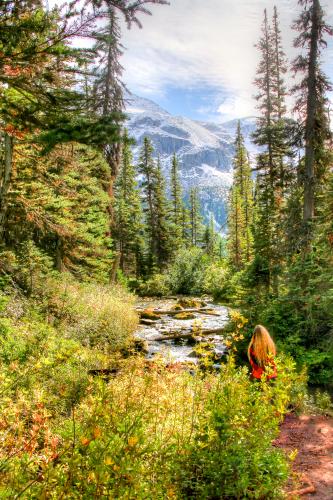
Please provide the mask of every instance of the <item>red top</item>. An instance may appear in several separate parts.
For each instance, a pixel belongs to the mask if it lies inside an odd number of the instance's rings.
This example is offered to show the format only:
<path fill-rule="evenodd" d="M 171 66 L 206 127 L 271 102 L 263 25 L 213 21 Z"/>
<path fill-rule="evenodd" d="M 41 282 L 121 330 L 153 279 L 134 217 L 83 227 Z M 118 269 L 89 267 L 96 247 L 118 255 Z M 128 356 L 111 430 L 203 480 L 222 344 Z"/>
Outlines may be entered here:
<path fill-rule="evenodd" d="M 254 351 L 251 346 L 250 351 L 250 363 L 252 368 L 252 372 L 251 374 L 253 378 L 260 379 L 265 371 L 265 367 L 262 367 L 257 364 L 257 359 Z M 270 367 L 273 371 L 271 374 L 267 375 L 267 379 L 272 379 L 277 377 L 277 371 L 275 363 L 273 359 L 268 357 L 266 365 Z"/>

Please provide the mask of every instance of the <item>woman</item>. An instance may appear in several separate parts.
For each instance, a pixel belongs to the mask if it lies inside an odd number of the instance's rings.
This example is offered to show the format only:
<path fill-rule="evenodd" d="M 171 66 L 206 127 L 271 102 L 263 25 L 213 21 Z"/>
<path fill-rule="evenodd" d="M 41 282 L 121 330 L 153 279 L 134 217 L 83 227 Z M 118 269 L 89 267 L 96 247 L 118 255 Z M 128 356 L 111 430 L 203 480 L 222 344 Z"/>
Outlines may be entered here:
<path fill-rule="evenodd" d="M 277 377 L 277 372 L 274 357 L 276 354 L 276 347 L 266 328 L 261 325 L 257 325 L 254 330 L 254 332 L 248 348 L 248 355 L 252 370 L 251 377 L 254 379 L 260 379 L 265 372 L 266 375 L 266 379 L 273 379 Z"/>

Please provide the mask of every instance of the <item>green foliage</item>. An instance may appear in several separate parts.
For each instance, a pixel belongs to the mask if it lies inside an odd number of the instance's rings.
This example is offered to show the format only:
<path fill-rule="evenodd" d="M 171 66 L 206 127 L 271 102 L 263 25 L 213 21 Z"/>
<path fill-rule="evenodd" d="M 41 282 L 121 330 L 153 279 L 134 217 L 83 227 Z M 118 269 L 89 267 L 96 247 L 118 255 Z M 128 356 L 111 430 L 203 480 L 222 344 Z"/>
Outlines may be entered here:
<path fill-rule="evenodd" d="M 190 191 L 189 200 L 190 208 L 189 206 L 190 228 L 190 241 L 193 246 L 199 246 L 201 239 L 203 230 L 202 219 L 200 212 L 200 203 L 198 195 L 198 188 L 194 187 Z"/>
<path fill-rule="evenodd" d="M 143 234 L 142 213 L 140 201 L 140 196 L 136 180 L 136 171 L 132 161 L 132 156 L 128 142 L 127 132 L 124 133 L 124 142 L 120 172 L 115 184 L 114 215 L 114 221 L 113 236 L 116 241 L 116 247 L 119 253 L 120 261 L 120 269 L 128 275 L 142 273 L 143 245 Z"/>
<path fill-rule="evenodd" d="M 253 250 L 253 236 L 252 232 L 253 218 L 253 182 L 251 176 L 251 170 L 248 157 L 248 153 L 244 144 L 244 139 L 241 132 L 240 122 L 238 123 L 237 134 L 235 143 L 234 170 L 234 178 L 232 187 L 230 191 L 228 217 L 228 236 L 229 258 L 232 264 L 236 270 L 240 270 L 247 263 L 251 261 Z"/>
<path fill-rule="evenodd" d="M 208 259 L 204 252 L 196 247 L 193 247 L 189 249 L 184 248 L 179 250 L 167 272 L 169 285 L 172 292 L 182 294 L 195 294 L 203 292 L 204 288 L 205 271 L 208 264 Z"/>
<path fill-rule="evenodd" d="M 39 250 L 53 260 L 53 266 L 60 271 L 67 269 L 82 277 L 93 276 L 97 279 L 107 280 L 112 260 L 111 240 L 108 234 L 108 211 L 109 199 L 104 189 L 104 184 L 109 177 L 106 164 L 101 155 L 86 147 L 74 144 L 58 148 L 46 157 L 42 157 L 37 150 L 30 154 L 26 147 L 18 148 L 22 154 L 17 161 L 16 189 L 11 196 L 11 202 L 8 208 L 5 227 L 7 245 L 16 248 L 16 253 L 20 253 L 19 244 L 38 246 Z M 28 243 L 32 238 L 35 243 Z"/>
<path fill-rule="evenodd" d="M 171 171 L 170 185 L 171 189 L 171 208 L 170 212 L 172 224 L 172 230 L 174 243 L 177 248 L 181 244 L 183 235 L 183 222 L 184 212 L 185 208 L 183 204 L 182 193 L 182 187 L 179 178 L 178 165 L 178 161 L 175 153 L 172 160 Z"/>
<path fill-rule="evenodd" d="M 207 266 L 205 273 L 204 286 L 205 292 L 211 294 L 215 300 L 226 298 L 227 292 L 227 288 L 230 278 L 230 271 L 227 266 L 225 262 L 221 261 L 216 263 L 214 262 Z"/>
<path fill-rule="evenodd" d="M 126 345 L 138 323 L 138 316 L 130 307 L 133 303 L 134 298 L 120 286 L 114 285 L 110 286 L 92 283 L 78 283 L 69 277 L 62 276 L 61 280 L 51 280 L 44 284 L 48 291 L 43 306 L 48 317 L 53 319 L 58 328 L 66 335 L 80 341 L 83 345 L 96 348 L 109 353 L 117 351 Z"/>
<path fill-rule="evenodd" d="M 193 480 L 187 483 L 186 495 L 201 498 L 277 498 L 281 497 L 281 486 L 286 480 L 288 476 L 288 466 L 282 452 L 271 447 L 271 441 L 277 434 L 277 425 L 278 419 L 274 414 L 275 403 L 269 404 L 270 397 L 274 400 L 280 389 L 272 388 L 266 385 L 262 388 L 249 382 L 245 369 L 235 373 L 231 360 L 224 368 L 217 391 L 212 393 L 206 403 L 206 410 L 203 414 L 200 424 L 201 430 L 196 437 L 195 448 L 190 457 L 190 464 L 193 468 Z"/>
<path fill-rule="evenodd" d="M 143 211 L 145 215 L 145 229 L 147 236 L 147 275 L 151 274 L 151 270 L 162 269 L 169 260 L 171 255 L 171 238 L 170 227 L 167 215 L 167 203 L 165 191 L 165 181 L 161 169 L 160 161 L 155 162 L 153 155 L 154 150 L 151 142 L 149 138 L 145 136 L 139 159 L 138 171 L 143 177 L 142 185 L 143 205 Z"/>
<path fill-rule="evenodd" d="M 1 380 L 1 421 L 6 438 L 1 441 L 1 495 L 13 496 L 23 492 L 32 497 L 64 495 L 68 498 L 100 496 L 105 495 L 118 498 L 181 498 L 194 496 L 198 498 L 278 498 L 288 474 L 288 462 L 285 456 L 271 444 L 278 431 L 279 416 L 290 402 L 292 390 L 286 373 L 278 387 L 263 381 L 260 386 L 249 381 L 246 369 L 237 369 L 231 357 L 219 375 L 196 372 L 193 376 L 184 371 L 170 370 L 159 363 L 149 371 L 145 371 L 143 361 L 137 358 L 123 363 L 121 372 L 107 382 L 87 377 L 86 370 L 89 366 L 103 366 L 103 358 L 96 359 L 96 351 L 87 350 L 68 340 L 61 340 L 59 349 L 55 349 L 52 329 L 48 328 L 42 340 L 34 344 L 35 354 L 29 357 L 28 365 L 5 365 L 6 378 Z M 2 395 L 5 383 L 7 390 L 15 391 L 15 400 Z M 30 324 L 29 343 L 36 337 L 36 331 Z M 24 380 L 19 376 L 25 367 Z"/>
<path fill-rule="evenodd" d="M 43 292 L 44 284 L 45 279 L 53 273 L 53 263 L 50 257 L 36 246 L 32 241 L 26 241 L 19 246 L 17 254 L 6 252 L 0 253 L 0 261 L 2 269 L 10 273 L 11 279 L 15 281 L 24 291 L 27 295 L 36 297 Z"/>
<path fill-rule="evenodd" d="M 148 279 L 140 286 L 138 291 L 140 295 L 147 296 L 153 296 L 160 297 L 168 295 L 171 291 L 168 277 L 166 274 L 156 273 L 152 277 Z"/>

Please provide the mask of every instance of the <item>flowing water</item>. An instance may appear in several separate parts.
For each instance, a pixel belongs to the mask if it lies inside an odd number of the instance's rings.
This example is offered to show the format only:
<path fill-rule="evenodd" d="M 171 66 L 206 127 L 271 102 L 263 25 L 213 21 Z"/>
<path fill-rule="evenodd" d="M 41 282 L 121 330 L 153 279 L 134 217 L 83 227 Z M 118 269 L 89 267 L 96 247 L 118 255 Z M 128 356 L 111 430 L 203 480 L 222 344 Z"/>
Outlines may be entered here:
<path fill-rule="evenodd" d="M 190 362 L 195 364 L 199 361 L 194 349 L 195 343 L 206 342 L 210 343 L 217 358 L 223 356 L 226 351 L 226 347 L 223 342 L 223 336 L 219 335 L 210 335 L 200 336 L 200 329 L 215 329 L 222 328 L 228 322 L 228 309 L 224 306 L 218 305 L 206 300 L 209 310 L 213 310 L 216 315 L 210 315 L 203 312 L 198 312 L 194 313 L 195 318 L 184 320 L 176 319 L 172 316 L 164 315 L 152 325 L 140 325 L 135 335 L 146 341 L 148 351 L 147 358 L 151 359 L 158 354 L 164 356 L 169 362 Z M 149 298 L 141 299 L 137 304 L 138 310 L 149 309 L 170 310 L 177 303 L 177 299 L 168 299 Z M 163 340 L 154 340 L 162 335 L 166 335 L 170 332 L 189 333 L 195 328 L 198 332 L 193 343 L 193 338 L 189 339 Z"/>

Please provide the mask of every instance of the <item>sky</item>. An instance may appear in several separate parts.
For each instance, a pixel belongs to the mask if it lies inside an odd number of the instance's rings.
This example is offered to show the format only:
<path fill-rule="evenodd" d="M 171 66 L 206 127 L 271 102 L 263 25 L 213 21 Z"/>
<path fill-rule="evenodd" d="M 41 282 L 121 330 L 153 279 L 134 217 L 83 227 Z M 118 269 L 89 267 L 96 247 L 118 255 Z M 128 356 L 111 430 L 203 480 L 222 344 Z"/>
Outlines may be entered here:
<path fill-rule="evenodd" d="M 259 38 L 264 9 L 267 8 L 268 16 L 272 16 L 274 4 L 278 8 L 285 52 L 290 62 L 296 54 L 292 42 L 295 35 L 290 26 L 300 11 L 297 0 L 170 0 L 170 6 L 151 6 L 152 16 L 142 16 L 143 30 L 133 26 L 129 31 L 123 25 L 123 43 L 126 48 L 122 61 L 125 82 L 131 92 L 151 99 L 173 114 L 185 116 L 196 120 L 224 122 L 231 119 L 256 115 L 254 95 L 256 91 L 253 83 L 258 62 L 258 52 L 255 45 Z M 328 48 L 322 53 L 325 73 L 333 80 L 333 39 L 330 39 Z M 333 0 L 322 0 L 322 4 L 327 14 L 327 21 L 333 24 Z M 292 87 L 293 81 L 290 75 L 286 84 Z"/>

